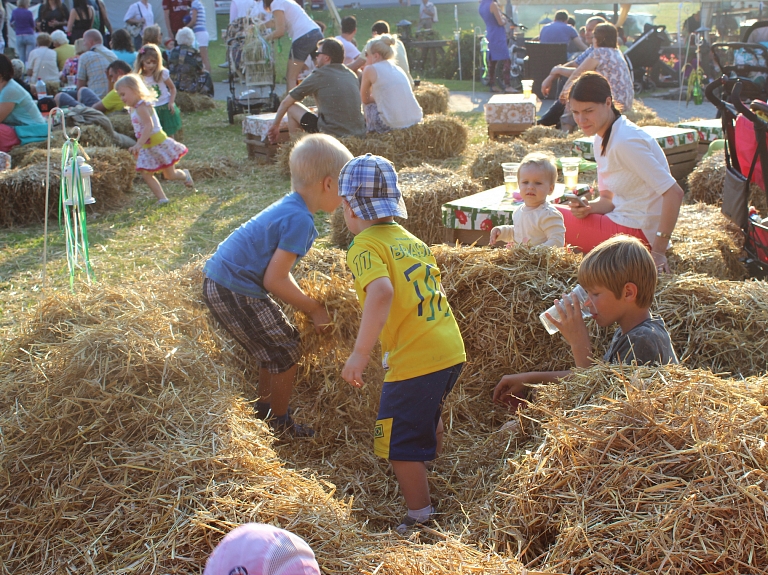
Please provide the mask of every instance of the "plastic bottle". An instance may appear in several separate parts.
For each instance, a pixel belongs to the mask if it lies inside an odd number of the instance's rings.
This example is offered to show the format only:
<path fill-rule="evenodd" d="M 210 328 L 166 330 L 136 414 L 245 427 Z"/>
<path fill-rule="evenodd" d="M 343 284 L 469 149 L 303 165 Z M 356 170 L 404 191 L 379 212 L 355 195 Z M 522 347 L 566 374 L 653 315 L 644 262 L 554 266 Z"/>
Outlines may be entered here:
<path fill-rule="evenodd" d="M 550 335 L 553 335 L 560 330 L 546 317 L 547 312 L 554 320 L 559 320 L 559 314 L 555 305 L 554 305 L 539 316 L 540 320 Z M 591 314 L 584 304 L 588 298 L 588 296 L 586 292 L 578 283 L 567 297 L 569 298 L 572 294 L 576 295 L 581 305 L 581 312 L 584 319 L 590 318 Z"/>
<path fill-rule="evenodd" d="M 46 97 L 47 95 L 45 82 L 40 78 L 38 78 L 35 86 L 38 99 L 39 100 Z"/>

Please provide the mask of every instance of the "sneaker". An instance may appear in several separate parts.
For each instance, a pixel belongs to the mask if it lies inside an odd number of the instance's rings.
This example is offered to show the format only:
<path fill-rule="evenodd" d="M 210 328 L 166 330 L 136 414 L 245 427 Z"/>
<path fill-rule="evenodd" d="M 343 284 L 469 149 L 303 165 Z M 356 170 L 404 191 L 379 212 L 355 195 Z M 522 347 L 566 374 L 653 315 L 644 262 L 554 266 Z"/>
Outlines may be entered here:
<path fill-rule="evenodd" d="M 184 175 L 185 173 L 185 178 L 184 185 L 189 188 L 194 188 L 195 186 L 194 181 L 188 169 L 183 169 Z"/>
<path fill-rule="evenodd" d="M 156 203 L 157 206 L 163 206 L 169 204 L 170 200 L 166 198 L 159 200 Z"/>
<path fill-rule="evenodd" d="M 287 436 L 291 438 L 311 438 L 315 436 L 315 431 L 307 425 L 296 423 L 289 413 L 285 416 L 281 417 L 275 417 L 269 420 L 269 426 L 277 436 Z"/>
<path fill-rule="evenodd" d="M 401 535 L 404 535 L 412 528 L 420 526 L 431 521 L 435 518 L 436 514 L 436 510 L 433 504 L 432 509 L 429 518 L 425 521 L 419 522 L 408 514 L 404 517 L 400 524 L 395 529 L 396 532 Z"/>

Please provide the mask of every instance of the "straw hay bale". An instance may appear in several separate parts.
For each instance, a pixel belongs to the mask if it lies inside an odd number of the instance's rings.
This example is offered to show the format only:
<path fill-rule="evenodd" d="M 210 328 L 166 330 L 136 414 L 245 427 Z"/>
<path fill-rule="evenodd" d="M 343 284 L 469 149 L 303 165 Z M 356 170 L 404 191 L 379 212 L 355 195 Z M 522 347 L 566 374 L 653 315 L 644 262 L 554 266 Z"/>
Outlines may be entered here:
<path fill-rule="evenodd" d="M 624 111 L 624 115 L 632 122 L 639 126 L 662 126 L 675 127 L 677 124 L 661 119 L 653 109 L 648 107 L 640 100 L 636 98 L 634 100 L 632 110 Z"/>
<path fill-rule="evenodd" d="M 93 147 L 106 148 L 114 146 L 114 142 L 112 138 L 104 129 L 97 125 L 83 125 L 80 132 L 79 145 L 85 147 Z M 10 153 L 12 160 L 12 166 L 18 166 L 22 164 L 25 156 L 34 150 L 47 149 L 47 141 L 41 141 L 15 147 L 11 149 Z M 52 148 L 61 148 L 64 142 L 64 137 L 60 128 L 56 128 L 52 133 L 51 144 Z M 72 135 L 72 128 L 68 128 L 68 132 Z"/>
<path fill-rule="evenodd" d="M 672 247 L 667 253 L 668 262 L 673 273 L 679 274 L 685 272 L 702 273 L 715 278 L 730 280 L 740 280 L 749 276 L 746 267 L 739 259 L 742 255 L 743 243 L 743 232 L 721 213 L 720 208 L 702 203 L 681 206 L 679 217 L 673 234 Z"/>
<path fill-rule="evenodd" d="M 189 169 L 195 181 L 206 179 L 211 179 L 223 177 L 233 177 L 239 173 L 241 166 L 240 162 L 230 157 L 216 157 L 206 160 L 185 158 L 180 161 L 176 167 L 179 169 Z"/>
<path fill-rule="evenodd" d="M 42 222 L 45 214 L 45 180 L 47 168 L 47 149 L 33 149 L 27 151 L 20 161 L 19 167 L 0 174 L 0 200 L 6 208 L 0 211 L 0 226 L 5 227 Z M 90 158 L 88 162 L 94 169 L 92 180 L 92 192 L 97 201 L 94 207 L 100 210 L 120 205 L 124 199 L 124 195 L 131 191 L 135 174 L 135 163 L 131 153 L 113 147 L 103 148 L 84 148 Z M 51 179 L 49 197 L 49 217 L 55 217 L 58 211 L 61 149 L 51 151 Z"/>
<path fill-rule="evenodd" d="M 672 366 L 667 369 L 638 369 L 612 370 L 601 367 L 579 372 L 566 383 L 541 387 L 535 402 L 525 412 L 524 424 L 535 423 L 533 445 L 510 461 L 508 470 L 486 507 L 472 507 L 480 531 L 487 528 L 493 548 L 519 550 L 530 568 L 582 573 L 768 573 L 764 526 L 768 500 L 763 485 L 768 456 L 764 440 L 768 427 L 764 404 L 768 377 L 739 381 L 721 379 L 707 372 L 690 371 Z"/>
<path fill-rule="evenodd" d="M 433 115 L 425 117 L 419 124 L 400 130 L 395 130 L 382 134 L 368 134 L 365 138 L 349 137 L 338 138 L 355 157 L 369 153 L 382 156 L 390 160 L 397 168 L 417 166 L 425 162 L 450 158 L 461 154 L 466 147 L 468 138 L 468 128 L 460 119 L 450 115 Z M 277 166 L 284 175 L 290 175 L 288 159 L 297 139 L 281 145 L 276 157 Z"/>
<path fill-rule="evenodd" d="M 204 94 L 192 93 L 181 91 L 177 91 L 175 102 L 182 113 L 189 113 L 214 109 L 215 105 L 213 98 Z"/>
<path fill-rule="evenodd" d="M 131 138 L 135 138 L 135 134 L 129 113 L 113 113 L 108 116 L 116 133 L 122 134 Z"/>
<path fill-rule="evenodd" d="M 702 159 L 688 177 L 688 200 L 695 202 L 703 202 L 719 206 L 722 204 L 722 197 L 726 171 L 724 152 L 719 151 L 706 158 Z M 754 205 L 762 216 L 768 216 L 768 206 L 765 193 L 756 183 L 750 183 L 750 205 Z"/>
<path fill-rule="evenodd" d="M 542 138 L 563 139 L 573 139 L 570 135 L 563 131 L 553 126 L 546 126 L 536 125 L 529 128 L 520 134 L 519 138 L 530 144 L 537 144 Z"/>
<path fill-rule="evenodd" d="M 422 81 L 419 86 L 414 89 L 414 94 L 417 101 L 421 107 L 424 115 L 441 114 L 447 114 L 450 92 L 445 86 Z"/>
<path fill-rule="evenodd" d="M 440 168 L 427 164 L 414 168 L 405 168 L 398 172 L 399 184 L 408 213 L 408 219 L 397 218 L 398 222 L 429 245 L 443 242 L 445 229 L 442 225 L 442 217 L 441 206 L 446 202 L 467 196 L 481 191 L 479 186 L 468 178 L 458 175 L 454 171 Z M 343 212 L 340 207 L 331 216 L 331 244 L 345 250 L 354 237 L 344 223 Z"/>

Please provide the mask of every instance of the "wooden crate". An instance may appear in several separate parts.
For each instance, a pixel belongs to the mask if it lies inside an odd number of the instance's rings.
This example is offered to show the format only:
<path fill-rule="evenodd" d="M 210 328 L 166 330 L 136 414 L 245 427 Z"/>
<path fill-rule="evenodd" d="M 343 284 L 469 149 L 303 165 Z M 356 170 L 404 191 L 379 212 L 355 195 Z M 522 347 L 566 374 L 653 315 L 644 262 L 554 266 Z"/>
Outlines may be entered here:
<path fill-rule="evenodd" d="M 281 144 L 289 140 L 290 136 L 287 130 L 281 131 L 277 142 L 273 144 L 268 141 L 263 141 L 256 136 L 249 134 L 244 135 L 249 159 L 255 161 L 260 164 L 265 164 L 274 163 L 276 155 L 279 149 Z"/>
<path fill-rule="evenodd" d="M 515 137 L 518 136 L 535 124 L 524 124 L 502 123 L 490 123 L 488 126 L 488 134 L 490 139 L 495 139 L 501 136 L 511 136 Z"/>
<path fill-rule="evenodd" d="M 678 146 L 670 149 L 663 149 L 667 159 L 670 169 L 671 175 L 679 182 L 685 179 L 693 170 L 698 160 L 698 143 L 692 143 Z"/>
<path fill-rule="evenodd" d="M 463 245 L 470 245 L 474 244 L 478 246 L 488 246 L 490 239 L 490 231 L 458 229 L 445 228 L 444 243 L 451 245 L 456 245 L 457 242 Z"/>

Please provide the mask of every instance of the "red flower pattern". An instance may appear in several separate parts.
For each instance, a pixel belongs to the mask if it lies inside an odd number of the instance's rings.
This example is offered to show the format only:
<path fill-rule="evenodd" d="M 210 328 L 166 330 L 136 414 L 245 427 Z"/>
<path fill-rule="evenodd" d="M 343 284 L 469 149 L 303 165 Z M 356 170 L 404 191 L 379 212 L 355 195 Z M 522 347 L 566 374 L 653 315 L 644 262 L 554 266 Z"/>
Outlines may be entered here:
<path fill-rule="evenodd" d="M 493 222 L 490 218 L 486 218 L 488 219 L 483 220 L 480 225 L 480 229 L 484 231 L 491 231 L 494 226 Z"/>
<path fill-rule="evenodd" d="M 467 223 L 468 219 L 466 214 L 462 211 L 457 209 L 454 213 L 456 218 L 460 223 L 461 225 L 465 225 Z"/>

